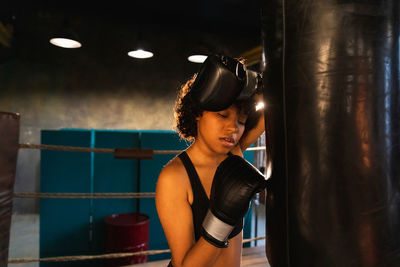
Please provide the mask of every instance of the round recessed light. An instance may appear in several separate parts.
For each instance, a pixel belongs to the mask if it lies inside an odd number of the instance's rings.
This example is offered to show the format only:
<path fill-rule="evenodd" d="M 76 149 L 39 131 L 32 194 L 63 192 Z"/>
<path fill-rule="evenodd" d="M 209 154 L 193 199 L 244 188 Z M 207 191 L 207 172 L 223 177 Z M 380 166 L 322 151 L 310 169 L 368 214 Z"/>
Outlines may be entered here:
<path fill-rule="evenodd" d="M 75 40 L 64 38 L 52 38 L 51 40 L 50 38 L 50 43 L 56 46 L 62 47 L 65 48 L 79 48 L 82 46 L 81 43 Z"/>
<path fill-rule="evenodd" d="M 144 59 L 145 58 L 149 58 L 153 57 L 153 53 L 151 52 L 140 49 L 136 50 L 128 52 L 128 56 L 136 58 Z"/>
<path fill-rule="evenodd" d="M 188 60 L 191 62 L 198 63 L 202 63 L 206 60 L 207 56 L 205 55 L 192 55 L 188 57 Z"/>

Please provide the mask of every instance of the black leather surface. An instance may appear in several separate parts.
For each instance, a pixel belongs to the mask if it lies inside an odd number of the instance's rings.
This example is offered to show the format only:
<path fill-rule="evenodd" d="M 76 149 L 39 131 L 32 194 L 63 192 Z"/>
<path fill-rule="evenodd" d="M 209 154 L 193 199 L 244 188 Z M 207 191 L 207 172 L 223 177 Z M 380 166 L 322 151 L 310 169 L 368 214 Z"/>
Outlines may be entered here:
<path fill-rule="evenodd" d="M 195 99 L 203 110 L 214 111 L 218 111 L 226 109 L 235 102 L 236 99 L 245 99 L 250 97 L 255 94 L 260 83 L 260 78 L 255 71 L 246 70 L 244 65 L 235 59 L 230 57 L 217 55 L 210 55 L 202 65 L 193 84 L 191 92 L 193 99 Z"/>
<path fill-rule="evenodd" d="M 19 134 L 19 115 L 5 112 L 0 112 L 0 266 L 8 266 L 8 253 L 10 234 L 11 217 L 12 213 L 13 193 L 16 168 L 18 150 Z"/>
<path fill-rule="evenodd" d="M 214 178 L 210 194 L 210 210 L 217 218 L 230 225 L 235 225 L 241 221 L 249 208 L 250 201 L 256 192 L 259 192 L 266 188 L 266 181 L 263 175 L 253 166 L 244 159 L 235 155 L 230 155 L 218 166 Z"/>
<path fill-rule="evenodd" d="M 383 267 L 400 266 L 400 114 L 399 75 L 399 2 L 394 0 L 382 1 L 360 1 L 264 0 L 262 13 L 264 56 L 264 94 L 267 103 L 266 122 L 273 166 L 271 185 L 268 189 L 266 214 L 267 254 L 272 267 L 296 266 L 307 267 Z"/>

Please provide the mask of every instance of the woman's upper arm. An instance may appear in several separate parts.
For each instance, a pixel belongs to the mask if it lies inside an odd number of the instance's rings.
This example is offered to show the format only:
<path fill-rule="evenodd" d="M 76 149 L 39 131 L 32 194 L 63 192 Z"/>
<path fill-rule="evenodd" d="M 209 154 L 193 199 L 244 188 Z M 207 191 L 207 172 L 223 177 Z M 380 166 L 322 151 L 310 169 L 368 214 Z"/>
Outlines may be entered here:
<path fill-rule="evenodd" d="M 251 145 L 257 141 L 257 140 L 265 130 L 265 126 L 264 113 L 262 113 L 259 118 L 257 123 L 256 126 L 247 132 L 245 132 L 239 142 L 240 147 L 243 152 Z"/>
<path fill-rule="evenodd" d="M 194 237 L 192 213 L 190 205 L 188 201 L 187 192 L 187 188 L 184 186 L 182 174 L 174 168 L 166 166 L 161 172 L 158 179 L 156 189 L 156 208 L 173 257 L 173 261 L 174 265 L 180 266 L 186 254 L 194 244 Z"/>

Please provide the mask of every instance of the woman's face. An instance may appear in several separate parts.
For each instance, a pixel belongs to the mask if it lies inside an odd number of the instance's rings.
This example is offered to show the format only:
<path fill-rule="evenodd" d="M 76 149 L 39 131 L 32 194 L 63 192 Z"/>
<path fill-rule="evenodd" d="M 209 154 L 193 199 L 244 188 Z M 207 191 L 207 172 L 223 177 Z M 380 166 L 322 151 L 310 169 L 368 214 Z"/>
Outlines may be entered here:
<path fill-rule="evenodd" d="M 212 150 L 217 153 L 222 153 L 224 154 L 230 151 L 239 141 L 245 129 L 245 123 L 247 119 L 247 115 L 241 114 L 236 106 L 232 105 L 227 109 L 218 112 L 204 111 L 200 117 L 198 117 L 198 132 L 196 140 L 204 143 Z"/>

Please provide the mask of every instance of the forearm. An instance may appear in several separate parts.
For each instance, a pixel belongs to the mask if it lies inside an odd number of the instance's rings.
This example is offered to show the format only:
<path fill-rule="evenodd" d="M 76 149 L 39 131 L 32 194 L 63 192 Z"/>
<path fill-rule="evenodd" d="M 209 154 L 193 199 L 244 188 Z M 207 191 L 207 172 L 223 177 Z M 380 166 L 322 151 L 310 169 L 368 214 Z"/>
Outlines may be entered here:
<path fill-rule="evenodd" d="M 257 141 L 257 140 L 262 134 L 265 130 L 265 122 L 264 113 L 262 113 L 258 119 L 257 124 L 254 128 L 244 134 L 240 140 L 239 144 L 242 151 L 244 151 L 251 145 Z"/>
<path fill-rule="evenodd" d="M 181 263 L 175 262 L 173 258 L 173 266 L 176 267 L 196 266 L 200 267 L 205 266 L 203 267 L 208 267 L 213 265 L 221 253 L 223 249 L 222 248 L 218 248 L 212 245 L 205 240 L 201 237 L 191 248 L 186 254 Z"/>

